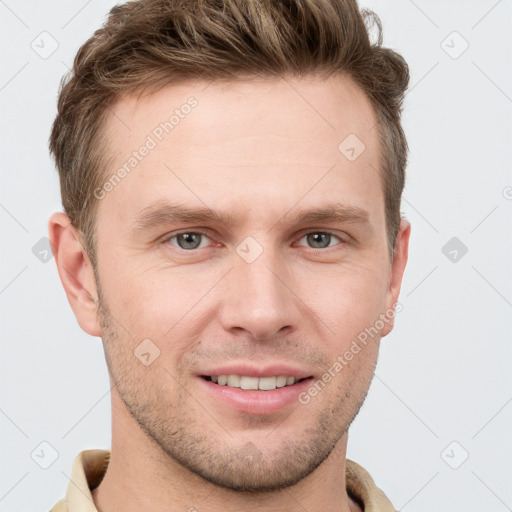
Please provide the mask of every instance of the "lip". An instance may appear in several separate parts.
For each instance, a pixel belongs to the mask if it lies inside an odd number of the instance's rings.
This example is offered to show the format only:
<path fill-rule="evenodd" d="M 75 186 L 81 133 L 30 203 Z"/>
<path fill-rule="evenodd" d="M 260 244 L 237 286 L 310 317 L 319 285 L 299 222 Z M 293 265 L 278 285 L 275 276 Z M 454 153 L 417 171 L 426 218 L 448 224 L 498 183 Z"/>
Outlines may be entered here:
<path fill-rule="evenodd" d="M 298 399 L 299 394 L 307 389 L 314 380 L 312 374 L 286 365 L 274 365 L 257 368 L 253 366 L 243 364 L 234 366 L 225 366 L 204 370 L 197 377 L 199 383 L 208 395 L 224 409 L 230 409 L 242 413 L 254 415 L 267 415 L 279 412 L 287 408 L 301 405 Z M 239 375 L 255 377 L 286 376 L 292 376 L 298 379 L 305 379 L 292 385 L 268 391 L 252 390 L 245 390 L 215 383 L 204 378 L 206 376 L 217 376 L 220 375 Z"/>

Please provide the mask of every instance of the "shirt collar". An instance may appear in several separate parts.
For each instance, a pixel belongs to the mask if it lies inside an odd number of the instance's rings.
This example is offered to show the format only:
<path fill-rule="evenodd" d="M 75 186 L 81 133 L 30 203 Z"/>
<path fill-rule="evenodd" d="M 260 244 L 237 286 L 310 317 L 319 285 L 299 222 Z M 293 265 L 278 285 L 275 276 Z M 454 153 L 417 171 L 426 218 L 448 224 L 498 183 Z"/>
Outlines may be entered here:
<path fill-rule="evenodd" d="M 110 450 L 87 450 L 80 452 L 73 463 L 72 472 L 66 493 L 66 499 L 69 512 L 98 512 L 93 501 L 92 492 L 100 483 L 104 476 L 110 459 Z M 346 459 L 346 486 L 348 494 L 354 499 L 360 502 L 365 512 L 395 512 L 394 507 L 381 489 L 377 487 L 369 473 L 361 466 L 353 461 Z"/>
<path fill-rule="evenodd" d="M 86 450 L 79 453 L 73 464 L 72 472 L 66 493 L 66 498 L 69 512 L 98 512 L 95 506 L 92 495 L 92 490 L 99 485 L 107 469 L 110 458 L 110 451 L 106 450 Z"/>

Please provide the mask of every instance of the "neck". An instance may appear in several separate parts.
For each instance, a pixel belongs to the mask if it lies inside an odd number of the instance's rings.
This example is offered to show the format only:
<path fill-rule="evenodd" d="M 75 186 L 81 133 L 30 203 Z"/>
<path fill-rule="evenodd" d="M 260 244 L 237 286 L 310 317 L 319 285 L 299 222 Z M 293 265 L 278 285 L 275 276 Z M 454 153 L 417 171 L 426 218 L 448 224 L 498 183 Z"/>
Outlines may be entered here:
<path fill-rule="evenodd" d="M 96 508 L 102 512 L 121 510 L 125 512 L 136 512 L 143 510 L 154 512 L 203 512 L 228 512 L 241 510 L 287 512 L 323 512 L 327 510 L 338 512 L 354 512 L 362 510 L 347 494 L 345 484 L 345 468 L 347 437 L 345 432 L 328 458 L 312 473 L 295 485 L 281 490 L 263 493 L 243 493 L 216 486 L 193 473 L 163 452 L 159 446 L 143 432 L 127 411 L 117 395 L 112 393 L 112 444 L 110 461 L 105 475 L 101 483 L 92 493 Z"/>

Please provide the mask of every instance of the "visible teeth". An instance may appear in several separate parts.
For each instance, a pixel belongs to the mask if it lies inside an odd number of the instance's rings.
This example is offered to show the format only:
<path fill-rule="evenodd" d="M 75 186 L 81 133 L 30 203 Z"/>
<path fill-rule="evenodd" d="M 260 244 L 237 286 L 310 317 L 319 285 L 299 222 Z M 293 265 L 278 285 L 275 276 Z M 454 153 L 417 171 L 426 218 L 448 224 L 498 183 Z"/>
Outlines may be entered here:
<path fill-rule="evenodd" d="M 258 388 L 258 383 L 259 379 L 256 377 L 241 376 L 240 381 L 240 388 L 246 390 L 257 390 Z"/>
<path fill-rule="evenodd" d="M 236 375 L 229 375 L 227 378 L 227 385 L 233 387 L 240 387 L 240 383 L 241 379 L 240 376 Z"/>
<path fill-rule="evenodd" d="M 266 378 L 261 378 L 259 379 L 258 388 L 261 390 L 272 390 L 276 388 L 276 377 L 264 377 Z"/>
<path fill-rule="evenodd" d="M 220 385 L 225 385 L 236 388 L 240 388 L 246 390 L 272 390 L 295 384 L 297 380 L 295 377 L 289 376 L 280 376 L 264 377 L 260 378 L 256 377 L 235 375 L 220 375 L 211 377 L 212 382 L 214 382 Z"/>
<path fill-rule="evenodd" d="M 286 386 L 287 382 L 287 377 L 285 376 L 278 376 L 276 379 L 276 386 L 279 387 L 277 388 Z"/>

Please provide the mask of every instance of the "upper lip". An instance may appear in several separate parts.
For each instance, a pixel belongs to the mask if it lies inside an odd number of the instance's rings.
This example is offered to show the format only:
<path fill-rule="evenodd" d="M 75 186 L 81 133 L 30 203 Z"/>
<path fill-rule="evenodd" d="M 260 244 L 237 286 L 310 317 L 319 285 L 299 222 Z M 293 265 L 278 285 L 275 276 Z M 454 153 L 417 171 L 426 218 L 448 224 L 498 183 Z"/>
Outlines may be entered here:
<path fill-rule="evenodd" d="M 265 377 L 282 376 L 295 377 L 297 380 L 313 376 L 312 373 L 286 364 L 273 364 L 265 366 L 257 366 L 250 364 L 238 363 L 240 364 L 235 364 L 220 366 L 204 370 L 200 372 L 201 376 L 237 375 L 262 378 Z"/>

